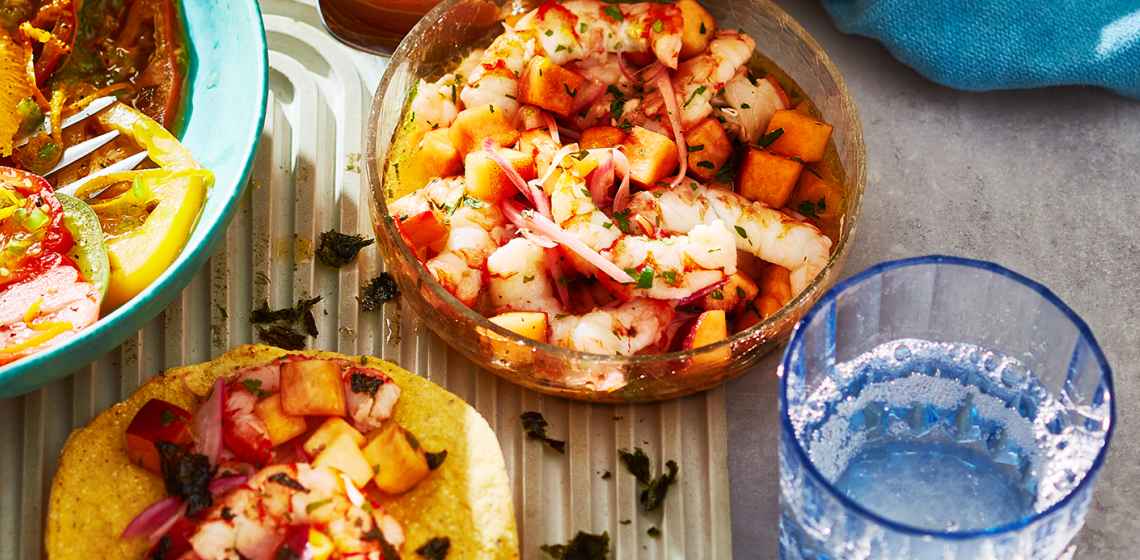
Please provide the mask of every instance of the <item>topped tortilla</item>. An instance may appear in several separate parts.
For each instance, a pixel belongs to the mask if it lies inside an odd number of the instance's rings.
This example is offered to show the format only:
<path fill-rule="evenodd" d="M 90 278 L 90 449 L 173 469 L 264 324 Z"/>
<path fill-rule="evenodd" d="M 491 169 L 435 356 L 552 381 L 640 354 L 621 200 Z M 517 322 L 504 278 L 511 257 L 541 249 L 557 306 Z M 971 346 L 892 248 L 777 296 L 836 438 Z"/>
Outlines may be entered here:
<path fill-rule="evenodd" d="M 68 438 L 53 484 L 47 521 L 46 552 L 50 559 L 140 558 L 162 544 L 157 538 L 120 538 L 125 532 L 153 536 L 152 526 L 141 533 L 137 530 L 147 508 L 158 510 L 171 485 L 142 465 L 149 461 L 136 450 L 141 448 L 127 442 L 128 426 L 147 402 L 166 403 L 193 413 L 214 401 L 207 397 L 227 384 L 240 394 L 242 385 L 264 402 L 271 399 L 252 382 L 234 379 L 264 364 L 283 364 L 292 361 L 327 360 L 372 372 L 396 385 L 398 401 L 378 427 L 354 414 L 347 420 L 368 434 L 366 448 L 392 429 L 401 430 L 421 457 L 427 449 L 428 464 L 434 467 L 409 485 L 389 481 L 380 492 L 382 466 L 374 463 L 363 484 L 349 484 L 356 475 L 320 467 L 321 459 L 295 452 L 296 456 L 282 464 L 277 453 L 287 445 L 275 445 L 269 466 L 245 478 L 229 477 L 245 485 L 224 495 L 214 489 L 229 473 L 219 473 L 222 462 L 248 459 L 249 451 L 235 453 L 228 425 L 224 452 L 212 462 L 214 503 L 195 509 L 192 498 L 172 501 L 184 519 L 193 518 L 200 534 L 206 518 L 232 521 L 234 514 L 220 506 L 236 492 L 248 492 L 256 481 L 275 480 L 296 489 L 293 500 L 305 499 L 297 480 L 316 480 L 317 471 L 339 473 L 342 489 L 359 485 L 369 502 L 382 509 L 385 519 L 373 512 L 363 526 L 383 529 L 383 540 L 403 540 L 392 548 L 409 557 L 433 543 L 437 550 L 446 539 L 446 558 L 517 559 L 517 534 L 507 473 L 498 442 L 485 420 L 461 399 L 429 381 L 377 358 L 348 356 L 327 352 L 287 352 L 276 348 L 252 345 L 239 347 L 213 361 L 169 370 L 139 388 L 131 397 L 104 412 Z M 294 447 L 304 440 L 307 450 L 319 428 L 311 418 L 303 436 L 294 437 Z M 301 506 L 312 514 L 327 501 Z M 279 540 L 289 538 L 287 527 L 276 527 Z M 394 535 L 384 523 L 389 517 L 398 523 Z M 359 505 L 359 493 L 347 489 L 348 498 Z M 174 416 L 162 411 L 163 427 Z M 388 558 L 382 554 L 369 553 L 365 558 Z M 188 507 L 199 511 L 185 516 Z M 295 509 L 290 515 L 305 517 Z M 380 395 L 372 384 L 372 396 Z M 162 462 L 170 456 L 162 452 Z"/>

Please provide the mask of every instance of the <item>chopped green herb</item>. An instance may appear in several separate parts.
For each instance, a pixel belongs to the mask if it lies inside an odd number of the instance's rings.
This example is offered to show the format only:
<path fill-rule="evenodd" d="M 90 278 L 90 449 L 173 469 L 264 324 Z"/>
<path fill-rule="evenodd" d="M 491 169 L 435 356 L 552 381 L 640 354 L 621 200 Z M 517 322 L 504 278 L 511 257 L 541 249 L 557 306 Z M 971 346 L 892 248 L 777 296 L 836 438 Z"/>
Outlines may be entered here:
<path fill-rule="evenodd" d="M 565 50 L 569 50 L 569 48 L 563 45 L 560 44 L 556 46 L 555 52 L 560 52 Z"/>
<path fill-rule="evenodd" d="M 582 21 L 579 25 L 579 33 L 585 33 L 588 27 L 586 23 Z"/>
<path fill-rule="evenodd" d="M 765 148 L 769 146 L 782 136 L 784 131 L 781 127 L 774 130 L 763 135 L 757 142 L 758 147 Z"/>
<path fill-rule="evenodd" d="M 639 500 L 644 511 L 648 512 L 657 509 L 662 504 L 670 485 L 675 482 L 678 468 L 676 463 L 670 459 L 665 465 L 668 472 L 662 473 L 659 477 L 651 479 L 649 474 L 650 462 L 648 456 L 639 448 L 635 448 L 633 452 L 619 449 L 619 456 L 629 471 L 638 480 L 640 489 Z"/>
<path fill-rule="evenodd" d="M 611 222 L 607 222 L 603 224 L 602 223 L 602 227 L 606 229 L 609 229 L 613 227 L 613 223 Z"/>
<path fill-rule="evenodd" d="M 706 86 L 702 85 L 695 89 L 688 99 L 687 99 L 683 105 L 683 107 L 687 107 L 696 97 L 696 96 L 701 95 L 707 90 Z"/>
<path fill-rule="evenodd" d="M 495 108 L 493 104 L 489 105 L 488 104 L 489 112 L 492 114 L 494 114 L 495 110 Z"/>
<path fill-rule="evenodd" d="M 547 436 L 546 431 L 548 424 L 541 413 L 533 411 L 528 411 L 521 414 L 520 417 L 524 431 L 528 438 L 540 440 L 547 444 L 550 448 L 564 454 L 565 452 L 565 441 L 553 439 Z"/>
<path fill-rule="evenodd" d="M 549 29 L 545 31 L 545 36 L 549 37 L 553 35 L 553 30 L 549 30 Z"/>
<path fill-rule="evenodd" d="M 629 525 L 631 524 L 631 520 L 627 519 L 624 519 L 619 521 L 619 524 L 624 525 Z"/>
<path fill-rule="evenodd" d="M 564 83 L 563 84 L 564 89 L 568 95 L 572 97 L 576 97 L 577 91 L 578 90 L 571 89 L 568 84 Z"/>
<path fill-rule="evenodd" d="M 250 393 L 259 398 L 263 398 L 270 395 L 269 393 L 262 390 L 261 387 L 263 382 L 259 379 L 247 378 L 241 381 L 242 386 Z"/>
<path fill-rule="evenodd" d="M 308 504 L 305 509 L 307 514 L 311 514 L 319 508 L 331 503 L 332 499 L 330 498 L 321 500 L 315 501 Z"/>
<path fill-rule="evenodd" d="M 448 455 L 448 450 L 442 450 L 438 452 L 425 452 L 425 456 L 427 464 L 430 470 L 437 470 L 443 463 Z"/>
<path fill-rule="evenodd" d="M 524 283 L 528 283 L 534 280 L 536 276 L 532 275 L 528 275 L 524 276 L 523 281 Z"/>
<path fill-rule="evenodd" d="M 636 286 L 640 289 L 648 289 L 653 286 L 654 270 L 649 267 L 644 267 L 636 277 Z"/>
<path fill-rule="evenodd" d="M 699 28 L 699 33 L 703 35 L 707 33 L 707 30 L 705 25 L 703 21 L 701 21 Z"/>
<path fill-rule="evenodd" d="M 744 109 L 750 109 L 751 107 L 751 105 L 747 103 L 741 103 L 741 108 Z"/>
<path fill-rule="evenodd" d="M 618 128 L 622 130 L 627 132 L 632 129 L 633 125 L 633 124 L 628 121 L 622 121 L 618 126 Z"/>
<path fill-rule="evenodd" d="M 343 234 L 335 230 L 329 230 L 321 234 L 316 254 L 319 261 L 328 266 L 338 268 L 347 265 L 355 259 L 360 250 L 373 244 L 375 239 L 366 239 L 360 235 Z"/>
<path fill-rule="evenodd" d="M 278 472 L 268 477 L 269 481 L 299 492 L 308 493 L 308 489 L 303 486 L 295 479 L 282 472 Z"/>
<path fill-rule="evenodd" d="M 811 218 L 818 218 L 820 214 L 826 210 L 826 201 L 824 198 L 820 198 L 818 202 L 806 201 L 801 202 L 797 207 L 799 213 Z"/>
<path fill-rule="evenodd" d="M 554 560 L 607 560 L 609 556 L 609 540 L 608 532 L 604 532 L 600 535 L 587 533 L 579 531 L 571 541 L 564 545 L 541 545 L 540 550 Z"/>
<path fill-rule="evenodd" d="M 712 291 L 710 294 L 711 299 L 716 300 L 724 300 L 724 295 L 723 290 L 718 288 L 718 289 Z"/>
<path fill-rule="evenodd" d="M 746 231 L 742 226 L 736 225 L 734 228 L 737 234 L 741 237 L 745 239 L 748 239 L 748 235 Z"/>
<path fill-rule="evenodd" d="M 359 298 L 360 306 L 363 311 L 372 311 L 378 309 L 381 304 L 394 299 L 399 296 L 399 288 L 393 276 L 387 272 L 381 272 L 380 275 L 369 281 L 362 289 Z"/>
<path fill-rule="evenodd" d="M 650 526 L 647 531 L 647 535 L 653 538 L 657 538 L 661 536 L 661 531 L 655 526 Z"/>
<path fill-rule="evenodd" d="M 664 23 L 660 20 L 655 20 L 652 26 L 652 31 L 656 33 L 662 33 L 664 29 Z"/>
<path fill-rule="evenodd" d="M 236 517 L 229 506 L 224 506 L 220 513 L 221 518 L 226 521 L 230 521 Z"/>
<path fill-rule="evenodd" d="M 675 286 L 679 283 L 677 272 L 673 270 L 667 270 L 661 273 L 661 275 L 665 280 L 669 284 Z"/>
<path fill-rule="evenodd" d="M 275 310 L 270 310 L 266 301 L 260 307 L 252 311 L 250 321 L 254 325 L 258 326 L 257 330 L 259 338 L 263 341 L 282 348 L 292 350 L 304 349 L 307 337 L 314 337 L 318 335 L 315 317 L 312 312 L 313 306 L 320 301 L 322 297 L 318 296 L 310 299 L 301 299 L 293 307 Z"/>
<path fill-rule="evenodd" d="M 689 153 L 701 151 L 705 148 L 703 144 L 698 144 L 696 145 L 691 145 L 687 146 L 687 149 Z"/>
<path fill-rule="evenodd" d="M 632 234 L 632 228 L 629 220 L 630 214 L 630 210 L 627 208 L 612 215 L 613 220 L 617 225 L 619 230 L 627 234 Z"/>
<path fill-rule="evenodd" d="M 697 162 L 695 166 L 708 169 L 715 169 L 716 165 L 712 162 L 707 160 L 702 160 Z"/>
<path fill-rule="evenodd" d="M 176 420 L 176 416 L 168 409 L 163 409 L 160 415 L 160 425 L 163 427 L 167 427 Z"/>
<path fill-rule="evenodd" d="M 735 290 L 736 294 L 739 299 L 743 299 L 747 297 L 747 295 L 745 291 L 742 287 L 738 286 L 736 286 Z"/>
<path fill-rule="evenodd" d="M 350 388 L 353 393 L 375 396 L 378 390 L 385 382 L 383 378 L 366 373 L 362 371 L 354 371 L 350 376 Z"/>
<path fill-rule="evenodd" d="M 434 537 L 414 551 L 417 555 L 428 560 L 444 560 L 449 552 L 450 546 L 450 540 L 446 537 Z"/>
<path fill-rule="evenodd" d="M 604 7 L 603 11 L 609 18 L 615 21 L 623 21 L 623 15 L 619 7 L 612 5 Z"/>

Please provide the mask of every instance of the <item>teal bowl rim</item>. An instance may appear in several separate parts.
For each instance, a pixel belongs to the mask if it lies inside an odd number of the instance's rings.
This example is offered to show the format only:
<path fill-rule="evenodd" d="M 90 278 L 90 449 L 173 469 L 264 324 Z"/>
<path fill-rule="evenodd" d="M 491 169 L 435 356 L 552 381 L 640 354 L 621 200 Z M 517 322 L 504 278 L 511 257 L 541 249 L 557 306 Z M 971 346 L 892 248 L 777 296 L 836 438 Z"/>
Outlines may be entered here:
<path fill-rule="evenodd" d="M 259 68 L 251 69 L 259 93 L 255 120 L 247 121 L 249 136 L 240 139 L 240 145 L 250 147 L 241 171 L 232 187 L 220 190 L 216 182 L 210 193 L 229 196 L 221 200 L 221 210 L 208 219 L 200 218 L 193 232 L 205 232 L 196 245 L 188 244 L 169 267 L 157 279 L 131 300 L 66 342 L 0 367 L 0 398 L 12 397 L 29 392 L 68 375 L 118 346 L 161 312 L 179 295 L 205 263 L 224 234 L 248 183 L 265 118 L 269 74 L 267 41 L 259 2 L 238 0 L 235 7 L 253 21 L 257 31 L 247 38 L 260 50 Z"/>

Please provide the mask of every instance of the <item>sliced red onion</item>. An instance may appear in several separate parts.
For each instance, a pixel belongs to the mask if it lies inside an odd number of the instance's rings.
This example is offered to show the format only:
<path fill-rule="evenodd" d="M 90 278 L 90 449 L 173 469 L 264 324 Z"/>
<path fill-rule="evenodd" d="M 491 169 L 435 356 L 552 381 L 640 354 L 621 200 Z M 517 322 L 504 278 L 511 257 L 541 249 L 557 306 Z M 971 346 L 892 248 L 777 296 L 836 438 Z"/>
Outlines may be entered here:
<path fill-rule="evenodd" d="M 615 280 L 622 283 L 631 283 L 635 281 L 630 275 L 596 251 L 586 245 L 574 235 L 566 231 L 546 217 L 533 212 L 524 212 L 523 216 L 533 227 L 535 231 L 546 236 L 580 256 L 585 260 Z"/>
<path fill-rule="evenodd" d="M 515 225 L 520 235 L 527 239 L 544 248 L 553 248 L 557 246 L 555 242 L 544 236 L 532 232 L 529 228 L 530 224 L 522 217 L 521 211 L 515 204 L 501 204 L 501 210 L 508 221 Z"/>
<path fill-rule="evenodd" d="M 242 475 L 235 475 L 231 476 L 221 477 L 210 482 L 208 488 L 212 495 L 216 497 L 222 495 L 231 490 L 243 486 L 248 480 L 250 476 Z"/>
<path fill-rule="evenodd" d="M 532 185 L 536 184 L 539 186 L 545 185 L 550 178 L 559 167 L 563 159 L 577 150 L 577 145 L 564 145 L 554 155 L 549 166 L 541 178 L 530 182 Z"/>
<path fill-rule="evenodd" d="M 625 209 L 628 205 L 630 198 L 630 166 L 629 161 L 626 155 L 618 149 L 613 149 L 613 156 L 616 172 L 622 177 L 621 182 L 615 194 L 613 208 L 614 212 L 619 212 Z"/>
<path fill-rule="evenodd" d="M 532 204 L 536 204 L 533 198 L 532 190 L 514 167 L 504 158 L 497 152 L 497 147 L 491 138 L 486 138 L 483 143 L 483 149 L 502 170 L 521 193 L 528 198 Z"/>
<path fill-rule="evenodd" d="M 592 172 L 589 190 L 592 198 L 596 206 L 600 208 L 604 205 L 610 189 L 613 185 L 614 175 L 614 164 L 612 155 L 600 156 L 601 161 L 596 169 Z"/>
<path fill-rule="evenodd" d="M 217 465 L 223 447 L 222 426 L 223 407 L 225 400 L 225 384 L 224 379 L 218 379 L 213 386 L 210 396 L 195 413 L 193 419 L 194 433 L 198 452 L 206 456 L 211 466 Z"/>
<path fill-rule="evenodd" d="M 657 79 L 665 69 L 667 68 L 658 61 L 656 61 L 640 70 L 641 75 L 643 82 L 649 82 Z M 668 74 L 666 71 L 665 73 L 666 77 Z"/>
<path fill-rule="evenodd" d="M 727 279 L 723 279 L 710 285 L 695 291 L 687 297 L 676 300 L 675 306 L 679 307 L 684 307 L 698 302 L 707 295 L 726 284 Z"/>
<path fill-rule="evenodd" d="M 148 540 L 152 545 L 160 540 L 177 522 L 185 517 L 186 507 L 185 505 L 181 505 L 175 513 L 161 526 L 148 536 Z"/>
<path fill-rule="evenodd" d="M 544 111 L 542 111 L 542 117 L 545 122 L 552 140 L 557 144 L 561 144 L 558 125 L 552 116 Z"/>
<path fill-rule="evenodd" d="M 140 513 L 130 522 L 121 534 L 121 538 L 131 538 L 151 535 L 163 527 L 171 518 L 175 517 L 182 505 L 181 501 L 176 497 L 171 496 L 155 502 Z"/>
<path fill-rule="evenodd" d="M 681 125 L 677 101 L 668 71 L 658 75 L 656 83 L 661 92 L 674 136 L 679 158 L 679 172 L 670 184 L 670 187 L 675 187 L 683 181 L 687 172 L 687 147 Z"/>

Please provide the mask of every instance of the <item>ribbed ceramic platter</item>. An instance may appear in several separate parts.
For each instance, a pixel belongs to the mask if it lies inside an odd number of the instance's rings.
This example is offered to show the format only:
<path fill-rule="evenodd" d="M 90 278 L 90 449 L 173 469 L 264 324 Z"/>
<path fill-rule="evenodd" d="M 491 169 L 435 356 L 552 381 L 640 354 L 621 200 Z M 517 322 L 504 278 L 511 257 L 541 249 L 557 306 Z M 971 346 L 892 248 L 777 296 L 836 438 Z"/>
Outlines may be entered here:
<path fill-rule="evenodd" d="M 314 262 L 312 252 L 319 233 L 333 228 L 372 236 L 358 163 L 365 114 L 385 61 L 349 50 L 326 34 L 310 1 L 270 0 L 262 2 L 270 52 L 270 92 L 265 126 L 251 184 L 220 248 L 177 301 L 129 341 L 68 378 L 20 398 L 0 401 L 0 559 L 41 558 L 43 517 L 58 454 L 70 430 L 82 425 L 162 369 L 211 359 L 233 345 L 255 340 L 248 318 L 251 309 L 267 299 L 272 308 L 289 306 L 300 297 L 322 296 L 316 310 L 320 333 L 311 346 L 349 353 L 368 353 L 393 361 L 450 389 L 480 410 L 498 434 L 512 479 L 523 558 L 542 558 L 539 545 L 566 541 L 578 531 L 610 532 L 616 558 L 729 558 L 731 552 L 724 388 L 657 405 L 615 406 L 569 402 L 522 390 L 478 369 L 446 346 L 393 301 L 380 312 L 359 312 L 357 288 L 384 268 L 373 246 L 362 252 L 356 264 L 336 271 Z M 636 481 L 618 463 L 616 449 L 642 447 L 652 459 L 655 471 L 666 458 L 680 464 L 679 484 L 669 494 L 663 511 L 645 515 L 638 510 Z M 542 412 L 551 424 L 550 436 L 569 441 L 565 456 L 524 438 L 518 416 L 529 409 Z M 662 530 L 659 538 L 646 535 L 651 525 Z"/>

